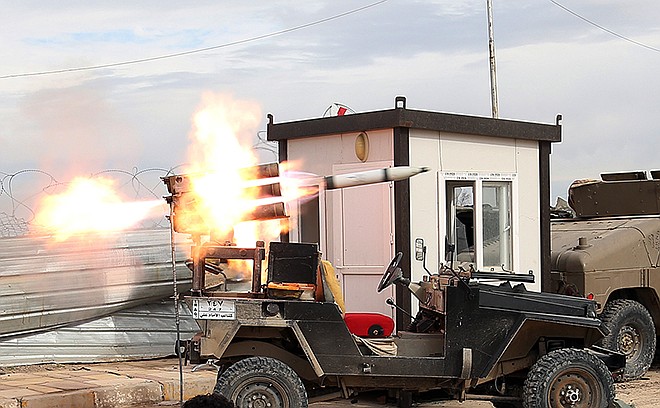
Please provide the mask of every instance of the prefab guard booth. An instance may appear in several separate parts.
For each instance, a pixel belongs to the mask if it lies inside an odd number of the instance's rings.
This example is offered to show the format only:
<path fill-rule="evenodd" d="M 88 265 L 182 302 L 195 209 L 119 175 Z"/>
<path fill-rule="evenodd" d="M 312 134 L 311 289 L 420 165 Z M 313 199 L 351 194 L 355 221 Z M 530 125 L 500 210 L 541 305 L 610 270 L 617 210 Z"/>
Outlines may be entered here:
<path fill-rule="evenodd" d="M 539 290 L 550 281 L 550 188 L 549 175 L 551 143 L 561 141 L 560 115 L 553 125 L 408 109 L 405 97 L 396 97 L 394 109 L 279 123 L 275 123 L 270 114 L 266 138 L 279 144 L 279 162 L 291 161 L 296 163 L 296 169 L 320 175 L 334 175 L 394 166 L 427 166 L 431 170 L 406 180 L 332 190 L 320 190 L 318 197 L 288 209 L 291 216 L 290 233 L 283 239 L 295 242 L 317 242 L 324 258 L 332 263 L 342 286 L 347 312 L 379 312 L 393 316 L 393 309 L 384 301 L 389 297 L 395 298 L 398 305 L 411 311 L 411 297 L 398 286 L 377 294 L 376 288 L 384 270 L 396 252 L 403 251 L 402 270 L 415 281 L 421 280 L 428 270 L 436 274 L 440 263 L 453 262 L 453 266 L 498 273 L 529 273 L 535 275 L 535 284 L 528 284 L 528 289 Z M 400 311 L 396 320 L 400 325 L 408 320 Z M 426 263 L 416 259 L 424 249 Z"/>

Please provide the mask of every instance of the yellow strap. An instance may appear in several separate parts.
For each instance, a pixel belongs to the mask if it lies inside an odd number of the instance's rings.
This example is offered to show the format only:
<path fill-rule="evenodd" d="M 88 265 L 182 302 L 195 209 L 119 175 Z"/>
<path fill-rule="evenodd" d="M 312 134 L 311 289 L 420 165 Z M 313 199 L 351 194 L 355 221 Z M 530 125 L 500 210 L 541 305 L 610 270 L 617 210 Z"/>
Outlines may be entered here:
<path fill-rule="evenodd" d="M 334 268 L 330 262 L 326 260 L 322 260 L 323 272 L 323 277 L 326 284 L 332 293 L 335 302 L 339 307 L 343 314 L 345 312 L 345 306 L 341 287 L 340 283 L 335 274 Z"/>

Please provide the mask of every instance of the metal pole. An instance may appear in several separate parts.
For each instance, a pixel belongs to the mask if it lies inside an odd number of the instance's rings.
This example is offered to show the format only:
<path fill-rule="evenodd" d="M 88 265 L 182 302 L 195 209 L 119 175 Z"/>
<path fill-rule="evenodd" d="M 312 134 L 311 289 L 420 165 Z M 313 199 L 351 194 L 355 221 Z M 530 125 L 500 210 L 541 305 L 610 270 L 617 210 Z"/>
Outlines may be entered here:
<path fill-rule="evenodd" d="M 183 388 L 184 383 L 183 380 L 183 365 L 181 347 L 180 325 L 179 298 L 176 265 L 176 251 L 174 227 L 173 221 L 174 211 L 174 206 L 173 201 L 170 201 L 170 212 L 169 216 L 170 224 L 171 263 L 173 283 L 173 294 L 175 310 L 176 342 L 176 347 L 178 359 L 179 377 L 179 406 L 183 407 L 184 402 L 183 397 L 184 393 Z"/>
<path fill-rule="evenodd" d="M 489 50 L 490 72 L 491 96 L 492 117 L 496 119 L 498 118 L 498 108 L 497 85 L 496 73 L 495 52 L 494 40 L 493 25 L 492 0 L 487 0 L 488 29 L 489 41 Z"/>

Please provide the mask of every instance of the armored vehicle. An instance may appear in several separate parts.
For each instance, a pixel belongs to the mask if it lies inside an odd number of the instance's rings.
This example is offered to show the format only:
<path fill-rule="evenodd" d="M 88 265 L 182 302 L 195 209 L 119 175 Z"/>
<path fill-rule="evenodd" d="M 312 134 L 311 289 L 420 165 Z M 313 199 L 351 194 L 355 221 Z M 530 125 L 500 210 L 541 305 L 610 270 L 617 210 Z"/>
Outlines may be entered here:
<path fill-rule="evenodd" d="M 578 180 L 569 187 L 569 209 L 561 214 L 562 218 L 553 220 L 551 224 L 552 266 L 551 279 L 553 292 L 584 297 L 596 301 L 598 313 L 609 333 L 600 343 L 605 347 L 621 352 L 628 357 L 623 379 L 635 379 L 644 375 L 654 359 L 658 332 L 660 325 L 660 218 L 660 171 L 652 171 L 649 178 L 645 171 L 601 174 L 602 180 Z"/>

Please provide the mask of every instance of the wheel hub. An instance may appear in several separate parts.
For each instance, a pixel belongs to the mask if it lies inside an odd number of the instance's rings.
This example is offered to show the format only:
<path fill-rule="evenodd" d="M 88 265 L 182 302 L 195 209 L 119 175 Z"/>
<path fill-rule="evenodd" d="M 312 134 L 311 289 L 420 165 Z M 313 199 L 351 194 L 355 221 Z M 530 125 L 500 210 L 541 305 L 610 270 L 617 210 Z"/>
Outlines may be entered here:
<path fill-rule="evenodd" d="M 580 402 L 582 398 L 580 389 L 572 386 L 570 383 L 565 389 L 562 389 L 561 394 L 563 402 L 565 402 L 570 405 L 574 405 Z"/>
<path fill-rule="evenodd" d="M 238 396 L 238 401 L 242 401 L 244 405 L 240 406 L 246 406 L 250 408 L 272 408 L 284 406 L 282 396 L 278 389 L 272 386 L 272 384 L 266 383 L 254 383 L 245 387 Z"/>
<path fill-rule="evenodd" d="M 620 331 L 617 342 L 618 344 L 619 351 L 624 354 L 629 358 L 638 354 L 640 349 L 641 341 L 641 337 L 639 331 L 634 328 L 634 327 L 626 325 Z"/>
<path fill-rule="evenodd" d="M 591 393 L 589 385 L 591 379 L 582 375 L 578 372 L 568 373 L 557 378 L 550 390 L 550 406 L 555 407 L 577 408 L 590 407 L 594 401 L 594 397 Z"/>

